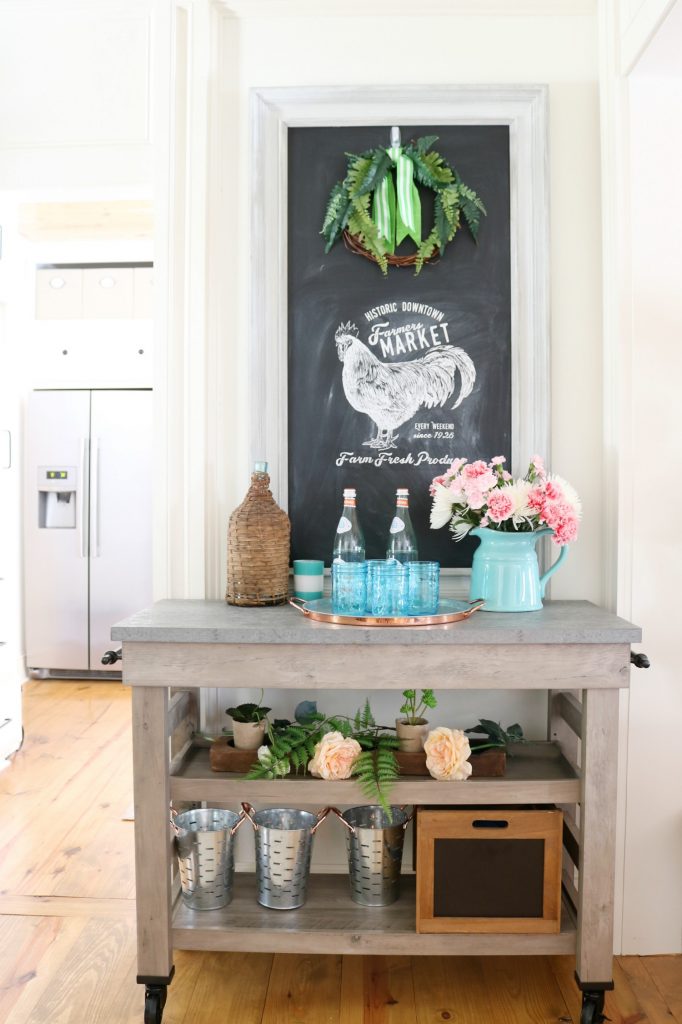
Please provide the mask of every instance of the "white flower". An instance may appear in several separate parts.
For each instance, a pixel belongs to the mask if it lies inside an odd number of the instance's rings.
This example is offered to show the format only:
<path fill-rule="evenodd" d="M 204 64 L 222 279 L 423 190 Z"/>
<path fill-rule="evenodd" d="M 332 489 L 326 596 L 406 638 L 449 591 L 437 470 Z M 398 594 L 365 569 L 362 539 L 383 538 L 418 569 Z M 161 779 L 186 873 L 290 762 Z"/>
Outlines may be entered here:
<path fill-rule="evenodd" d="M 438 529 L 446 525 L 452 517 L 453 513 L 453 496 L 451 491 L 447 488 L 439 484 L 434 485 L 433 502 L 430 517 L 430 524 L 432 529 Z"/>
<path fill-rule="evenodd" d="M 472 528 L 471 524 L 461 519 L 455 518 L 454 517 L 451 528 L 455 541 L 459 542 L 465 538 Z"/>
<path fill-rule="evenodd" d="M 282 777 L 290 773 L 291 767 L 289 762 L 285 759 L 276 760 L 273 758 L 271 748 L 266 745 L 261 745 L 257 751 L 257 757 L 259 762 L 277 777 Z"/>
<path fill-rule="evenodd" d="M 528 497 L 533 485 L 530 483 L 521 479 L 518 479 L 513 482 L 504 486 L 501 490 L 512 500 L 513 506 L 511 517 L 515 526 L 519 526 L 525 521 L 529 520 L 534 514 L 528 503 Z"/>

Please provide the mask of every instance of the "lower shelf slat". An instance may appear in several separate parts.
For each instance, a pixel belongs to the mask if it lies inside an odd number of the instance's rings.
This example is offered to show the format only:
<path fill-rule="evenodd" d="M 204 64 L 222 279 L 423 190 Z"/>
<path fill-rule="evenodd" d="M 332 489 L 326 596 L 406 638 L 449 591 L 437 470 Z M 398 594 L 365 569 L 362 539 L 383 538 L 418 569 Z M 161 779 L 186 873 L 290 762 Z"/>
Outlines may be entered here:
<path fill-rule="evenodd" d="M 269 910 L 257 904 L 255 876 L 239 873 L 235 878 L 235 891 L 232 903 L 224 909 L 212 911 L 191 911 L 179 899 L 175 907 L 173 923 L 173 946 L 178 949 L 259 952 L 370 954 L 546 955 L 574 953 L 576 948 L 576 927 L 571 912 L 564 905 L 560 934 L 455 934 L 441 935 L 417 934 L 415 928 L 415 877 L 403 875 L 401 899 L 388 907 L 366 908 L 351 902 L 347 875 L 313 875 L 310 879 L 306 906 L 294 911 Z"/>

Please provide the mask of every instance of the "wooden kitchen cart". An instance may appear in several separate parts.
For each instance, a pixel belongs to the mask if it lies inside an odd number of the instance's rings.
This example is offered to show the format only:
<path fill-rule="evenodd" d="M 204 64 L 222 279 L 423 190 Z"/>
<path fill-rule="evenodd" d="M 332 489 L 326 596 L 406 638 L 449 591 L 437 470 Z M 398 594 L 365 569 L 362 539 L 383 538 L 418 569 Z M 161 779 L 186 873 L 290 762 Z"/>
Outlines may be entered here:
<path fill-rule="evenodd" d="M 587 602 L 548 602 L 543 611 L 518 614 L 479 613 L 468 620 L 447 626 L 408 628 L 352 628 L 308 621 L 288 606 L 247 609 L 209 601 L 163 601 L 112 628 L 112 638 L 122 642 L 123 681 L 133 687 L 133 734 L 138 950 L 138 981 L 146 986 L 145 1024 L 159 1024 L 173 970 L 173 949 L 354 953 L 465 954 L 576 954 L 576 980 L 583 992 L 582 1024 L 602 1021 L 604 991 L 612 987 L 613 911 L 619 689 L 629 686 L 631 644 L 641 639 L 639 628 Z M 211 773 L 207 750 L 193 744 L 202 687 L 262 687 L 304 690 L 399 690 L 416 685 L 437 689 L 540 689 L 549 691 L 548 742 L 522 746 L 509 761 L 506 777 L 446 784 L 412 776 L 399 780 L 391 794 L 393 803 L 440 805 L 556 805 L 564 811 L 564 902 L 559 934 L 416 934 L 413 878 L 406 877 L 402 899 L 386 908 L 363 908 L 350 901 L 347 876 L 312 876 L 305 908 L 279 913 L 257 905 L 253 878 L 237 875 L 234 900 L 225 910 L 203 912 L 186 909 L 172 880 L 174 856 L 169 826 L 170 801 L 203 801 L 235 805 L 244 800 L 293 806 L 367 803 L 356 783 L 289 777 L 272 781 L 245 781 L 243 777 Z"/>

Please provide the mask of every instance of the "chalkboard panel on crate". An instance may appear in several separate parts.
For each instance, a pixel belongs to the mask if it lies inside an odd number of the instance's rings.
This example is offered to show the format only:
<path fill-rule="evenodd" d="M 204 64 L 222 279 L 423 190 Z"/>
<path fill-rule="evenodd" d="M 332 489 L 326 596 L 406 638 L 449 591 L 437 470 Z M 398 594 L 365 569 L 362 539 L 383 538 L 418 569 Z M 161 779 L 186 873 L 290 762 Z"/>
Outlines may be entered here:
<path fill-rule="evenodd" d="M 558 933 L 560 929 L 563 814 L 553 809 L 486 808 L 437 810 L 420 808 L 417 815 L 416 869 L 417 873 L 417 933 Z"/>
<path fill-rule="evenodd" d="M 288 486 L 288 509 L 292 524 L 292 558 L 320 558 L 329 564 L 343 487 L 356 486 L 368 558 L 384 557 L 397 487 L 409 487 L 411 511 L 421 558 L 438 560 L 444 567 L 470 567 L 475 541 L 454 544 L 447 530 L 429 530 L 429 484 L 457 455 L 473 459 L 503 455 L 511 462 L 511 341 L 509 131 L 505 125 L 403 126 L 403 143 L 427 135 L 439 136 L 435 148 L 481 198 L 487 210 L 476 244 L 463 226 L 438 262 L 424 267 L 418 277 L 412 268 L 392 267 L 385 278 L 377 265 L 336 243 L 326 256 L 320 231 L 330 188 L 346 174 L 346 155 L 389 144 L 390 125 L 383 127 L 290 128 L 289 133 L 288 203 Z M 431 406 L 427 384 L 407 402 L 403 393 L 396 401 L 405 403 L 406 419 L 396 425 L 388 444 L 375 446 L 380 430 L 369 414 L 355 410 L 347 396 L 340 353 L 353 344 L 361 377 L 355 383 L 371 390 L 380 365 L 422 361 L 426 355 L 449 348 L 462 350 L 475 366 L 475 380 L 469 394 L 453 409 L 462 390 L 461 372 L 453 372 L 452 392 L 444 403 Z M 423 237 L 433 224 L 433 195 L 420 189 Z M 414 244 L 406 239 L 397 252 L 414 250 Z"/>

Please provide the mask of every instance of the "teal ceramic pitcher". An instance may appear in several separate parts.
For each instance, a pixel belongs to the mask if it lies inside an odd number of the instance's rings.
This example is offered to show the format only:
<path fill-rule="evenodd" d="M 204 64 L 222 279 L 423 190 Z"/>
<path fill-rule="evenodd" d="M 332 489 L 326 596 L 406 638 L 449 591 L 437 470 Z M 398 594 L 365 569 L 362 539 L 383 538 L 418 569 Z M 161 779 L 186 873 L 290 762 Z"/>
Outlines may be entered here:
<path fill-rule="evenodd" d="M 480 543 L 474 554 L 472 568 L 470 592 L 470 600 L 484 599 L 485 604 L 482 610 L 504 612 L 535 611 L 542 608 L 542 600 L 547 582 L 567 557 L 568 547 L 562 546 L 558 559 L 547 572 L 540 576 L 535 545 L 539 538 L 552 534 L 552 529 L 545 528 L 532 532 L 509 533 L 478 527 L 471 530 L 471 535 L 480 538 Z"/>

